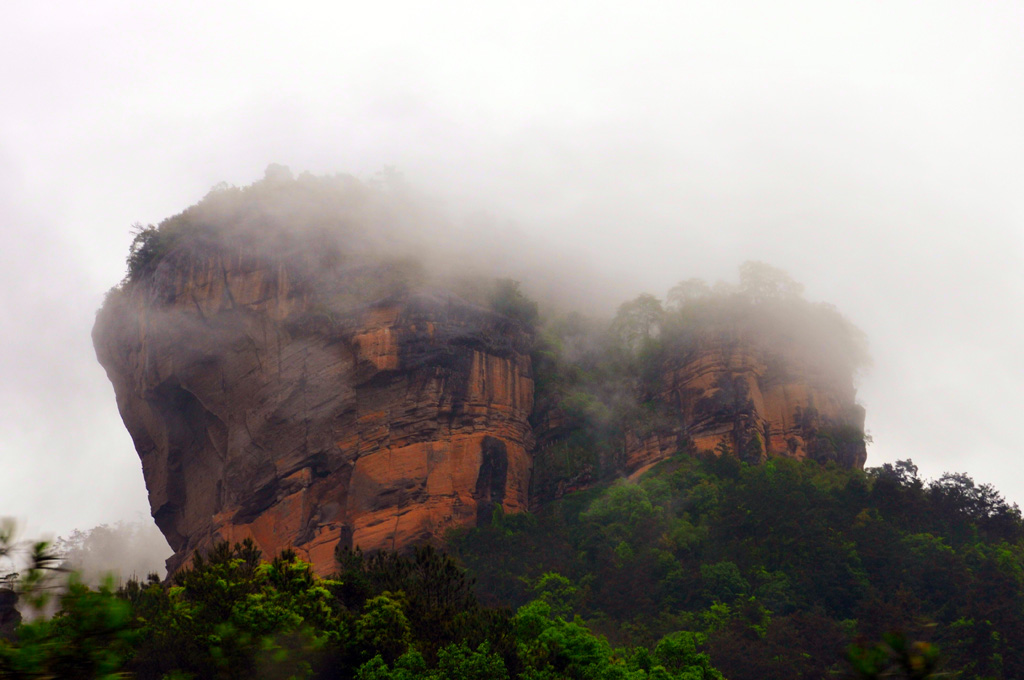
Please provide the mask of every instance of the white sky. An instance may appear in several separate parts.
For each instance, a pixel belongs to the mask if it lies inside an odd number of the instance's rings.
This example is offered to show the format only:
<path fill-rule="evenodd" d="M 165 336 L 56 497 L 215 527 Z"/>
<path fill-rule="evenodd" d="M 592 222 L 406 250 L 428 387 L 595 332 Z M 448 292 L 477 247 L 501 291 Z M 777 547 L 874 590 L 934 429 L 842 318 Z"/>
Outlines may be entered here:
<path fill-rule="evenodd" d="M 873 437 L 868 465 L 911 457 L 930 478 L 946 470 L 965 471 L 1024 504 L 1024 451 L 1018 429 L 1024 385 L 1024 4 L 963 2 L 546 2 L 313 3 L 6 0 L 0 36 L 0 515 L 16 515 L 32 530 L 59 533 L 149 513 L 138 459 L 118 417 L 112 390 L 93 354 L 89 330 L 105 290 L 122 278 L 132 222 L 155 223 L 199 200 L 214 183 L 249 184 L 273 161 L 317 173 L 347 172 L 367 176 L 389 164 L 458 211 L 485 210 L 573 257 L 632 282 L 621 299 L 645 290 L 659 294 L 684 277 L 733 278 L 741 261 L 758 258 L 785 269 L 806 285 L 808 297 L 833 302 L 869 335 L 875 364 L 859 392 Z"/>

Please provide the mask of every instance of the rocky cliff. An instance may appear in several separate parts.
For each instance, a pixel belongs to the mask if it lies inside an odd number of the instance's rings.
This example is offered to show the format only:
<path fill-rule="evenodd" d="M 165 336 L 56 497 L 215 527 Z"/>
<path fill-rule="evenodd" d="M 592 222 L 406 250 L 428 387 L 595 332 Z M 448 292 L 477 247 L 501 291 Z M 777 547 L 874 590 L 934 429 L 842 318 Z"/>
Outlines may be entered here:
<path fill-rule="evenodd" d="M 703 339 L 695 350 L 670 357 L 664 362 L 651 399 L 670 415 L 668 427 L 626 431 L 626 472 L 637 475 L 680 449 L 713 452 L 728 450 L 753 463 L 773 456 L 833 460 L 846 467 L 863 467 L 866 457 L 863 408 L 855 402 L 855 391 L 850 376 L 837 376 L 819 369 L 806 358 L 774 351 L 754 338 L 738 338 L 720 334 Z"/>
<path fill-rule="evenodd" d="M 268 555 L 290 545 L 324 573 L 332 568 L 334 547 L 340 543 L 369 549 L 402 547 L 435 536 L 447 528 L 482 521 L 497 505 L 512 513 L 527 508 L 531 438 L 527 420 L 533 401 L 528 331 L 508 319 L 445 294 L 398 294 L 345 312 L 329 308 L 331 286 L 311 278 L 298 262 L 183 246 L 163 257 L 150 275 L 113 293 L 98 317 L 93 336 L 97 354 L 115 388 L 119 409 L 140 456 L 154 518 L 175 552 L 168 565 L 172 571 L 215 541 L 253 538 Z M 333 283 L 344 284 L 347 274 L 341 270 Z"/>
<path fill-rule="evenodd" d="M 751 462 L 775 455 L 836 461 L 847 466 L 864 465 L 863 410 L 855 404 L 850 365 L 814 349 L 841 347 L 850 335 L 841 317 L 798 300 L 762 304 L 745 294 L 709 297 L 665 313 L 649 295 L 664 330 L 638 379 L 622 345 L 608 342 L 607 325 L 570 323 L 577 339 L 543 348 L 534 334 L 537 306 L 506 279 L 497 298 L 481 292 L 490 280 L 467 275 L 468 262 L 451 263 L 458 241 L 401 219 L 405 194 L 370 187 L 346 176 L 292 178 L 288 170 L 272 165 L 264 180 L 244 189 L 220 188 L 183 213 L 138 233 L 128 259 L 129 276 L 109 294 L 92 333 L 97 354 L 114 387 L 119 409 L 140 456 L 153 516 L 172 548 L 171 572 L 218 541 L 252 538 L 267 555 L 291 546 L 321 572 L 331 571 L 337 545 L 398 549 L 435 537 L 449 528 L 487 522 L 496 507 L 510 513 L 613 475 L 637 474 L 678 451 L 731 451 Z M 535 372 L 544 396 L 534 401 Z"/>

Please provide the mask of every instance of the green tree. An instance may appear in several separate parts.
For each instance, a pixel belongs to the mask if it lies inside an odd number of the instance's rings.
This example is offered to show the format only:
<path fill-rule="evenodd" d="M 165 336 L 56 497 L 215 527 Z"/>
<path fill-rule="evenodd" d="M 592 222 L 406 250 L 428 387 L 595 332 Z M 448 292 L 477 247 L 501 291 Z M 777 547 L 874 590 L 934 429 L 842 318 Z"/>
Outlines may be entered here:
<path fill-rule="evenodd" d="M 432 680 L 507 680 L 509 675 L 501 656 L 492 652 L 488 642 L 481 643 L 476 649 L 470 649 L 464 642 L 457 645 L 450 645 L 440 650 L 438 663 L 436 672 L 431 674 Z"/>
<path fill-rule="evenodd" d="M 572 617 L 578 590 L 569 579 L 555 572 L 545 572 L 537 581 L 533 587 L 534 594 L 537 599 L 544 602 L 550 606 L 553 615 L 568 618 Z"/>
<path fill-rule="evenodd" d="M 489 297 L 489 305 L 495 311 L 528 326 L 536 324 L 539 318 L 538 304 L 522 292 L 520 282 L 509 278 L 502 278 L 495 281 L 494 288 Z"/>
<path fill-rule="evenodd" d="M 115 596 L 109 582 L 96 592 L 73 580 L 62 597 L 59 615 L 51 619 L 41 619 L 19 626 L 16 643 L 0 641 L 0 677 L 16 680 L 34 678 L 65 678 L 69 680 L 122 677 L 121 672 L 132 655 L 137 636 L 131 627 L 131 607 Z"/>
<path fill-rule="evenodd" d="M 367 601 L 362 616 L 358 619 L 355 629 L 358 642 L 366 651 L 379 653 L 387 662 L 395 660 L 407 651 L 412 638 L 410 626 L 402 606 L 403 594 L 386 592 Z"/>
<path fill-rule="evenodd" d="M 640 351 L 649 341 L 658 336 L 664 316 L 664 311 L 660 302 L 655 296 L 645 293 L 630 301 L 624 303 L 620 306 L 612 323 L 612 331 L 623 347 L 634 353 Z"/>
<path fill-rule="evenodd" d="M 722 674 L 713 667 L 707 654 L 698 651 L 698 647 L 704 642 L 703 636 L 692 632 L 681 631 L 666 636 L 659 641 L 654 651 L 654 656 L 666 669 L 689 680 L 722 680 Z"/>

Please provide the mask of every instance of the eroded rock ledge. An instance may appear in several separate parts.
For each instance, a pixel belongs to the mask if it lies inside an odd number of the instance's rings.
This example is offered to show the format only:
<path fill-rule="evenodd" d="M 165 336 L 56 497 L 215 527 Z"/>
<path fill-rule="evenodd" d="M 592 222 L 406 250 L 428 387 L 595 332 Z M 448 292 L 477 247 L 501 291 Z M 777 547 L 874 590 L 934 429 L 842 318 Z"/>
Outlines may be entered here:
<path fill-rule="evenodd" d="M 780 355 L 759 346 L 755 338 L 745 342 L 718 337 L 705 340 L 696 351 L 669 360 L 660 375 L 653 398 L 673 415 L 670 426 L 626 433 L 626 472 L 636 476 L 681 448 L 712 452 L 727 449 L 747 461 L 756 462 L 775 456 L 836 462 L 845 467 L 862 468 L 867 457 L 863 434 L 865 411 L 857 402 L 851 376 L 839 376 L 815 369 L 814 364 L 797 356 Z"/>
<path fill-rule="evenodd" d="M 152 277 L 114 293 L 98 317 L 93 336 L 98 356 L 114 386 L 120 412 L 139 452 L 154 517 L 175 552 L 168 565 L 171 571 L 214 542 L 252 537 L 268 555 L 292 545 L 320 571 L 330 571 L 338 542 L 368 549 L 401 547 L 436 536 L 449 527 L 480 522 L 498 505 L 510 513 L 527 509 L 532 439 L 527 419 L 533 404 L 529 332 L 505 317 L 445 294 L 402 294 L 344 313 L 329 307 L 331 287 L 273 259 L 185 247 L 163 258 Z"/>
<path fill-rule="evenodd" d="M 291 177 L 272 167 L 264 180 L 244 189 L 218 189 L 187 211 L 139 233 L 129 256 L 129 280 L 111 292 L 92 331 L 97 355 L 113 384 L 120 412 L 139 454 L 154 518 L 175 553 L 167 563 L 172 572 L 218 541 L 251 537 L 268 556 L 290 546 L 322 573 L 331 572 L 337 545 L 398 549 L 441 536 L 447 528 L 486 523 L 496 508 L 514 513 L 612 475 L 636 475 L 679 451 L 730 451 L 752 462 L 775 456 L 831 460 L 852 468 L 864 466 L 863 410 L 855 401 L 851 364 L 810 358 L 833 335 L 802 335 L 799 313 L 781 321 L 763 306 L 761 326 L 744 321 L 750 302 L 720 299 L 730 323 L 679 322 L 676 336 L 690 339 L 658 355 L 653 380 L 623 376 L 591 386 L 609 411 L 622 402 L 647 416 L 586 429 L 550 393 L 534 404 L 534 329 L 525 322 L 537 306 L 524 298 L 484 307 L 442 290 L 454 289 L 481 302 L 480 276 L 459 283 L 464 264 L 452 253 L 458 241 L 398 220 L 392 206 L 353 178 Z M 590 453 L 600 447 L 609 460 L 536 475 L 549 453 L 586 431 Z M 765 341 L 765 327 L 779 336 Z"/>

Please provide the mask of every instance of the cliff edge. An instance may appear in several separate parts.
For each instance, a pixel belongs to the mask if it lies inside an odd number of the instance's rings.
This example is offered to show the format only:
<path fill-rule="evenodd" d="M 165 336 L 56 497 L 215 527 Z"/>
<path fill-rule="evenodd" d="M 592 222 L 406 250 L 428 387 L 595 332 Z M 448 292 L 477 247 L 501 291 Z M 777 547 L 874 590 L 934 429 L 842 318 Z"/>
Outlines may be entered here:
<path fill-rule="evenodd" d="M 269 555 L 291 545 L 323 573 L 332 570 L 334 548 L 340 543 L 369 549 L 402 547 L 440 534 L 448 527 L 482 522 L 497 505 L 510 513 L 527 509 L 531 439 L 527 419 L 533 404 L 528 332 L 511 320 L 450 295 L 404 293 L 344 312 L 325 307 L 325 281 L 313 280 L 293 262 L 184 245 L 164 256 L 149 276 L 114 293 L 99 315 L 93 334 L 97 355 L 114 387 L 120 411 L 139 453 L 155 520 L 175 552 L 168 565 L 171 572 L 216 541 L 251 537 Z M 346 284 L 344 270 L 337 272 L 334 288 Z"/>
<path fill-rule="evenodd" d="M 600 479 L 637 474 L 677 452 L 731 452 L 753 463 L 774 455 L 833 461 L 850 468 L 864 466 L 863 410 L 856 404 L 850 367 L 815 355 L 808 347 L 833 346 L 833 339 L 800 329 L 805 310 L 786 321 L 787 306 L 751 305 L 747 296 L 707 299 L 668 312 L 644 299 L 642 333 L 621 342 L 601 330 L 559 339 L 557 353 L 538 338 L 536 305 L 505 279 L 498 302 L 481 293 L 489 281 L 425 272 L 431 233 L 406 229 L 377 191 L 348 178 L 293 177 L 273 166 L 264 180 L 244 189 L 219 188 L 184 213 L 139 231 L 128 259 L 129 274 L 100 309 L 92 335 L 98 358 L 113 385 L 119 409 L 140 457 L 154 519 L 175 552 L 167 563 L 171 573 L 219 541 L 252 538 L 267 555 L 291 546 L 321 573 L 331 572 L 337 545 L 396 550 L 437 537 L 449 528 L 486 523 L 497 508 L 512 514 Z"/>

